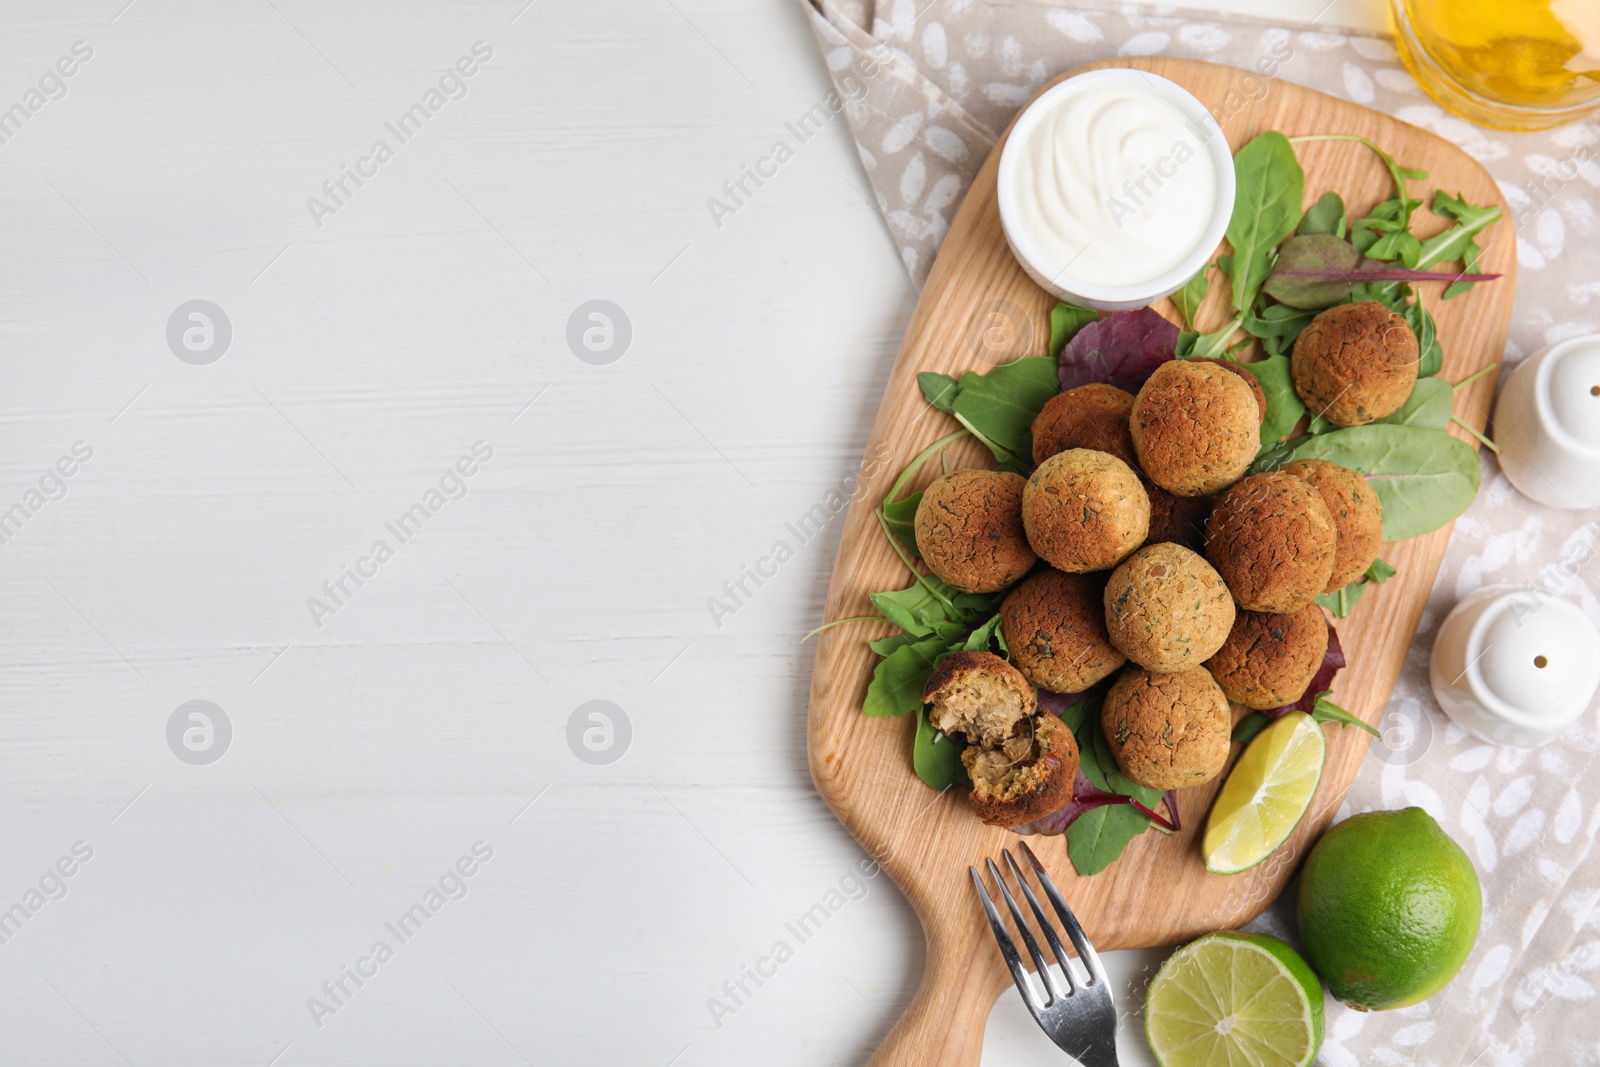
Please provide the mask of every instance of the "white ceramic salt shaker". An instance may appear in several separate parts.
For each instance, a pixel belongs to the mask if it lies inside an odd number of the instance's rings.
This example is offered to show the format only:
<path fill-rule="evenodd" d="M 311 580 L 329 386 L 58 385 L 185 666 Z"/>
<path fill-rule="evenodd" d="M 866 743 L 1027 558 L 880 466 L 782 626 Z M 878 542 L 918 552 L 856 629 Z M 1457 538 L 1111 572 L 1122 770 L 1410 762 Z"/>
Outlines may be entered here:
<path fill-rule="evenodd" d="M 1555 739 L 1587 711 L 1600 685 L 1600 631 L 1576 605 L 1545 590 L 1507 585 L 1487 586 L 1465 597 L 1443 622 L 1434 645 L 1430 667 L 1431 686 L 1442 709 L 1457 724 L 1487 742 L 1534 748 Z"/>
<path fill-rule="evenodd" d="M 1524 361 L 1511 373 L 1502 389 L 1494 414 L 1493 438 L 1500 449 L 1500 464 L 1510 482 L 1523 494 L 1540 503 L 1563 509 L 1600 508 L 1600 335 L 1585 335 L 1556 343 Z"/>

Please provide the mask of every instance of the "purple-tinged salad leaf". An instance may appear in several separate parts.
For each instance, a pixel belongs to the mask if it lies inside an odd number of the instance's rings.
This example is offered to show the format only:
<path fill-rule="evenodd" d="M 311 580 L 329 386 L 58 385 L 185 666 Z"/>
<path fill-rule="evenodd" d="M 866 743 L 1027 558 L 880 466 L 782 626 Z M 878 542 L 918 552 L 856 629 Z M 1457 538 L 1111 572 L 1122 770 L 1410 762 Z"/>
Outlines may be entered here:
<path fill-rule="evenodd" d="M 1499 275 L 1415 270 L 1367 257 L 1348 242 L 1331 233 L 1292 236 L 1280 247 L 1277 260 L 1263 287 L 1265 293 L 1283 304 L 1302 309 L 1328 307 L 1348 299 L 1359 284 L 1380 282 L 1406 282 L 1439 281 L 1449 283 L 1495 280 Z"/>
<path fill-rule="evenodd" d="M 1057 367 L 1062 391 L 1091 383 L 1106 383 L 1135 394 L 1157 366 L 1175 357 L 1179 328 L 1148 307 L 1135 310 L 1113 313 L 1083 326 L 1062 349 Z"/>

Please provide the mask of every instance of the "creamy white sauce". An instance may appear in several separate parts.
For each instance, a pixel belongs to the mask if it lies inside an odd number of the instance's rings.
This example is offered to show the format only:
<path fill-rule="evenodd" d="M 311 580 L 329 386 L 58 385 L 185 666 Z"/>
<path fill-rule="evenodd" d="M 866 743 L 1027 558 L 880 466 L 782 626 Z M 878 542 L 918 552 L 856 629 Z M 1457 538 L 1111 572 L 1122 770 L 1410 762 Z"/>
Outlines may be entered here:
<path fill-rule="evenodd" d="M 1021 224 L 1039 254 L 1064 280 L 1071 278 L 1109 286 L 1133 285 L 1153 279 L 1173 268 L 1196 249 L 1216 210 L 1219 192 L 1214 165 L 1198 133 L 1177 106 L 1153 92 L 1134 84 L 1085 89 L 1060 101 L 1033 128 L 1016 173 L 1014 192 Z"/>

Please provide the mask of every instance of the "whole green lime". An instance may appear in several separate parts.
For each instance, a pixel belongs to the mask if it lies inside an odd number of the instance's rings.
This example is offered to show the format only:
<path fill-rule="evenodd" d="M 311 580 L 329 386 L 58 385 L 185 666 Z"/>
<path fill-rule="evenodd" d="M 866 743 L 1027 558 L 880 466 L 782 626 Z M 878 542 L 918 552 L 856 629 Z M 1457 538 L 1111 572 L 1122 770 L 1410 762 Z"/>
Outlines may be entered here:
<path fill-rule="evenodd" d="M 1313 848 L 1302 871 L 1297 903 L 1299 928 L 1307 959 L 1337 999 L 1363 1011 L 1407 1007 L 1433 995 L 1456 975 L 1472 951 L 1479 932 L 1482 898 L 1478 877 L 1466 854 L 1424 809 L 1413 807 L 1397 811 L 1371 812 L 1352 817 L 1328 830 Z"/>

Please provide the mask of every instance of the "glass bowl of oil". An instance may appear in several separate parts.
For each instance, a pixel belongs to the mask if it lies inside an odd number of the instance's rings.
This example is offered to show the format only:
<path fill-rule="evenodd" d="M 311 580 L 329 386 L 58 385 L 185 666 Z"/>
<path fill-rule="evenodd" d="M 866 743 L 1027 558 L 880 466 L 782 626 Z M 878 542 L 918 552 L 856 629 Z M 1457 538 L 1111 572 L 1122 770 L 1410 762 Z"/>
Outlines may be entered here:
<path fill-rule="evenodd" d="M 1542 130 L 1591 118 L 1600 107 L 1600 0 L 1392 0 L 1392 15 L 1397 47 L 1405 64 L 1422 87 L 1443 106 L 1475 123 L 1505 130 Z"/>

